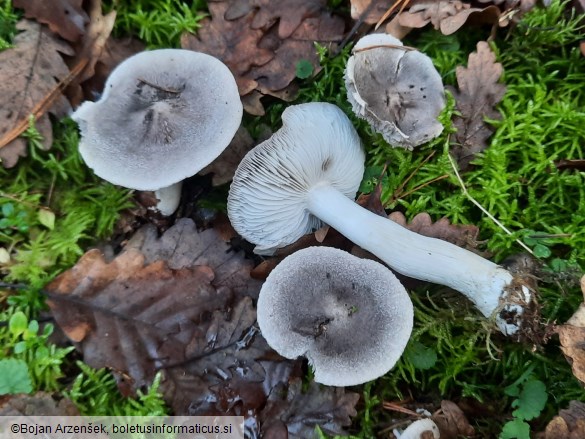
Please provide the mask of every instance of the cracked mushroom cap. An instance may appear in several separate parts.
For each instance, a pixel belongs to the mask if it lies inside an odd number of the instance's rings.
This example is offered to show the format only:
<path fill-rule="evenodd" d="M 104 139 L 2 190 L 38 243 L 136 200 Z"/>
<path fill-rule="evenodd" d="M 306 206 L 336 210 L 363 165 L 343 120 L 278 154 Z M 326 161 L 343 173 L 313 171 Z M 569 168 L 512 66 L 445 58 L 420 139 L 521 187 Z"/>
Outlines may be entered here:
<path fill-rule="evenodd" d="M 237 232 L 249 241 L 258 245 L 256 251 L 261 252 L 284 246 L 294 242 L 304 235 L 320 228 L 323 222 L 306 211 L 306 193 L 317 184 L 329 184 L 353 200 L 363 177 L 365 157 L 359 137 L 354 127 L 342 110 L 332 104 L 316 102 L 290 106 L 282 114 L 283 126 L 267 140 L 257 146 L 246 155 L 238 167 L 231 185 L 227 207 L 231 223 Z"/>
<path fill-rule="evenodd" d="M 442 132 L 443 127 L 437 118 L 445 106 L 444 89 L 441 77 L 428 56 L 411 48 L 404 47 L 401 41 L 388 34 L 370 34 L 360 39 L 356 44 L 346 66 L 345 79 L 348 100 L 352 105 L 354 113 L 359 117 L 368 121 L 374 130 L 382 134 L 385 140 L 391 145 L 409 149 L 431 140 Z"/>
<path fill-rule="evenodd" d="M 309 247 L 287 257 L 270 273 L 260 292 L 257 309 L 257 319 L 263 335 L 271 347 L 284 357 L 292 359 L 305 355 L 314 369 L 316 381 L 327 385 L 340 386 L 357 385 L 377 378 L 387 373 L 401 356 L 411 334 L 413 323 L 413 305 L 405 289 L 389 269 L 375 261 L 358 258 L 344 251 L 327 247 Z"/>
<path fill-rule="evenodd" d="M 115 184 L 138 190 L 155 190 L 169 186 L 195 174 L 212 161 L 228 146 L 240 124 L 243 110 L 235 80 L 228 68 L 219 60 L 206 54 L 180 49 L 161 49 L 136 54 L 117 66 L 108 79 L 101 99 L 96 102 L 85 101 L 71 116 L 79 124 L 82 136 L 79 149 L 84 161 L 100 177 Z"/>

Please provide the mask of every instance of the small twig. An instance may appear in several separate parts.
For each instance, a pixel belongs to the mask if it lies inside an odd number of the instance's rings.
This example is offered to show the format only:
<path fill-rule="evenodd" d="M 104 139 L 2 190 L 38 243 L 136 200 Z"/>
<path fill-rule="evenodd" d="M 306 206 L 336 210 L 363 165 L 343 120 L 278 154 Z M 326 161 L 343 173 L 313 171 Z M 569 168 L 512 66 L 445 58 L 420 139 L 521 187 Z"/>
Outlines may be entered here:
<path fill-rule="evenodd" d="M 384 409 L 392 411 L 398 412 L 419 418 L 423 416 L 409 409 L 405 408 L 398 404 L 390 402 L 384 401 L 382 405 Z"/>
<path fill-rule="evenodd" d="M 89 60 L 82 60 L 74 67 L 66 77 L 62 80 L 39 102 L 34 106 L 30 113 L 13 128 L 0 139 L 0 148 L 5 146 L 20 136 L 25 131 L 29 128 L 30 115 L 32 114 L 35 120 L 37 120 L 48 110 L 59 95 L 81 72 L 86 66 Z"/>
<path fill-rule="evenodd" d="M 418 51 L 418 49 L 410 46 L 399 45 L 385 44 L 382 44 L 378 45 L 373 45 L 353 50 L 354 53 L 357 53 L 374 49 L 381 48 L 398 49 L 406 51 Z"/>
<path fill-rule="evenodd" d="M 410 2 L 410 0 L 397 0 L 384 14 L 380 19 L 376 25 L 374 30 L 377 30 L 380 26 L 392 13 L 400 3 L 402 3 L 401 7 L 398 13 L 402 13 L 405 8 Z"/>
<path fill-rule="evenodd" d="M 400 198 L 403 198 L 419 190 L 420 189 L 433 183 L 447 178 L 449 177 L 449 174 L 445 174 L 440 176 L 439 176 L 432 179 L 424 183 L 423 183 L 416 187 L 402 194 Z"/>
<path fill-rule="evenodd" d="M 143 83 L 155 89 L 169 93 L 174 94 L 179 94 L 183 91 L 182 90 L 167 88 L 153 83 L 146 80 L 142 78 L 137 78 L 138 81 Z"/>
<path fill-rule="evenodd" d="M 453 170 L 465 196 L 484 213 L 497 225 L 505 232 L 509 235 L 512 235 L 512 232 L 508 229 L 497 219 L 469 194 L 461 177 L 460 176 L 454 161 L 450 154 L 448 154 L 448 157 Z M 531 249 L 518 239 L 514 240 L 523 248 L 532 255 L 535 255 Z"/>
<path fill-rule="evenodd" d="M 392 198 L 392 203 L 402 197 L 402 192 L 407 183 L 413 178 L 420 169 L 423 166 L 432 158 L 436 151 L 432 151 L 408 176 L 398 187 L 394 192 Z"/>

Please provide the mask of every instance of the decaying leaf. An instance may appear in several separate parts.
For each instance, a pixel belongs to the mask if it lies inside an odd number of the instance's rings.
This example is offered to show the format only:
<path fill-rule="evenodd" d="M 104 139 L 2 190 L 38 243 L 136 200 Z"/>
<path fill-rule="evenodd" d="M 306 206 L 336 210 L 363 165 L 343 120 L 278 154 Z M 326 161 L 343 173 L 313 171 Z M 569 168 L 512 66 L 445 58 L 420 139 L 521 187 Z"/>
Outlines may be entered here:
<path fill-rule="evenodd" d="M 154 227 L 148 226 L 138 231 L 119 255 L 108 262 L 98 250 L 88 251 L 72 269 L 58 277 L 46 287 L 50 306 L 57 323 L 82 352 L 86 363 L 94 367 L 108 367 L 134 389 L 148 385 L 159 370 L 163 375 L 161 390 L 177 415 L 241 415 L 262 422 L 270 417 L 261 415 L 274 388 L 286 388 L 289 379 L 300 375 L 299 361 L 286 360 L 275 353 L 259 333 L 256 324 L 256 312 L 251 300 L 257 298 L 260 283 L 250 278 L 250 263 L 240 254 L 233 253 L 214 228 L 199 233 L 190 219 L 181 219 L 159 238 Z M 314 412 L 309 411 L 298 417 L 285 418 L 286 409 L 294 410 L 293 399 L 283 410 L 282 421 L 292 432 L 298 422 L 309 425 Z M 320 425 L 332 420 L 340 425 L 343 418 L 335 415 L 339 402 L 323 410 L 328 417 L 315 422 Z M 350 394 L 343 399 L 350 415 L 357 398 Z"/>
<path fill-rule="evenodd" d="M 390 0 L 351 0 L 351 17 L 355 20 L 361 20 L 368 24 L 376 24 L 393 5 L 394 1 Z"/>
<path fill-rule="evenodd" d="M 573 374 L 580 382 L 585 384 L 585 303 L 581 303 L 578 309 L 568 321 L 563 325 L 558 326 L 557 330 L 561 345 L 561 349 L 568 361 L 571 365 Z M 581 289 L 585 299 L 585 275 L 581 279 Z"/>
<path fill-rule="evenodd" d="M 53 398 L 51 394 L 43 392 L 39 392 L 29 395 L 28 394 L 8 395 L 0 400 L 0 416 L 79 416 L 79 411 L 70 399 L 64 398 L 57 400 Z"/>
<path fill-rule="evenodd" d="M 213 178 L 212 182 L 215 187 L 231 181 L 240 162 L 247 152 L 252 149 L 255 143 L 247 129 L 241 126 L 228 146 L 212 163 L 201 170 L 199 174 L 204 175 L 209 173 L 213 173 Z"/>
<path fill-rule="evenodd" d="M 302 391 L 302 381 L 299 377 L 288 383 L 288 389 L 281 387 L 275 387 L 270 394 L 266 407 L 260 416 L 261 422 L 266 426 L 262 432 L 264 437 L 281 437 L 276 435 L 282 422 L 288 426 L 288 439 L 303 439 L 316 437 L 315 432 L 315 426 L 319 425 L 322 431 L 328 435 L 345 435 L 341 427 L 350 425 L 352 417 L 356 415 L 355 406 L 360 396 L 356 393 L 345 392 L 343 388 L 327 387 L 320 386 L 314 382 L 310 383 L 308 390 Z"/>
<path fill-rule="evenodd" d="M 37 0 L 14 0 L 12 5 L 16 8 L 24 8 L 26 18 L 33 18 L 40 23 L 47 24 L 52 32 L 71 42 L 77 42 L 85 32 L 85 26 L 89 19 L 87 14 L 82 7 L 83 0 L 59 0 L 55 1 Z"/>
<path fill-rule="evenodd" d="M 409 5 L 409 9 L 397 15 L 396 19 L 401 26 L 412 28 L 420 28 L 431 23 L 435 29 L 439 30 L 445 35 L 449 35 L 455 32 L 464 25 L 471 16 L 476 15 L 482 15 L 481 20 L 484 22 L 497 23 L 501 11 L 495 6 L 489 6 L 485 8 L 480 8 L 472 7 L 471 4 L 458 0 L 415 0 Z"/>
<path fill-rule="evenodd" d="M 479 228 L 475 225 L 453 224 L 446 218 L 441 218 L 433 223 L 429 213 L 420 213 L 413 217 L 408 224 L 405 217 L 401 212 L 396 211 L 389 214 L 390 219 L 414 232 L 418 233 L 425 236 L 441 239 L 469 250 L 476 250 L 478 245 Z"/>
<path fill-rule="evenodd" d="M 559 415 L 554 417 L 547 425 L 544 432 L 539 433 L 536 435 L 537 439 L 581 439 L 585 437 L 585 403 L 578 401 L 570 401 L 568 409 L 559 410 Z"/>
<path fill-rule="evenodd" d="M 503 72 L 502 64 L 496 62 L 495 54 L 491 50 L 487 42 L 478 42 L 477 47 L 477 52 L 470 53 L 467 68 L 459 66 L 456 70 L 457 79 L 459 91 L 451 89 L 456 101 L 456 106 L 461 115 L 454 117 L 454 125 L 457 129 L 454 138 L 454 143 L 451 148 L 451 153 L 457 160 L 461 169 L 465 169 L 473 158 L 475 154 L 484 150 L 488 146 L 487 141 L 494 129 L 486 123 L 485 118 L 498 119 L 502 116 L 495 108 L 496 104 L 500 102 L 506 91 L 506 86 L 498 82 Z"/>
<path fill-rule="evenodd" d="M 342 18 L 331 16 L 326 10 L 326 1 L 320 0 L 303 1 L 299 0 L 289 0 L 276 6 L 265 0 L 249 0 L 245 2 L 229 0 L 208 2 L 211 19 L 204 20 L 196 36 L 191 34 L 184 34 L 181 39 L 182 48 L 204 52 L 219 58 L 230 68 L 236 79 L 244 107 L 248 113 L 262 115 L 264 110 L 260 102 L 262 96 L 269 95 L 288 100 L 294 98 L 294 89 L 289 88 L 296 74 L 296 64 L 303 59 L 312 63 L 314 74 L 320 69 L 314 43 L 329 44 L 342 40 L 344 25 Z"/>
<path fill-rule="evenodd" d="M 60 54 L 73 55 L 73 51 L 70 46 L 41 25 L 29 20 L 21 20 L 16 27 L 21 31 L 14 39 L 14 47 L 0 52 L 0 139 L 18 124 L 29 117 L 31 110 L 51 92 L 56 88 L 60 80 L 68 76 L 69 70 Z M 15 166 L 19 157 L 26 155 L 26 142 L 20 137 L 0 149 L 0 160 L 5 167 Z M 52 143 L 52 130 L 49 118 L 47 113 L 36 120 L 36 127 L 43 136 L 43 146 L 49 148 Z M 70 109 L 69 102 L 60 94 L 54 101 L 49 112 L 58 117 L 64 117 Z"/>
<path fill-rule="evenodd" d="M 455 439 L 459 437 L 470 437 L 474 436 L 475 432 L 474 428 L 470 424 L 465 415 L 458 405 L 451 401 L 443 400 L 439 411 L 432 416 L 432 419 L 440 429 L 440 437 L 444 439 Z"/>

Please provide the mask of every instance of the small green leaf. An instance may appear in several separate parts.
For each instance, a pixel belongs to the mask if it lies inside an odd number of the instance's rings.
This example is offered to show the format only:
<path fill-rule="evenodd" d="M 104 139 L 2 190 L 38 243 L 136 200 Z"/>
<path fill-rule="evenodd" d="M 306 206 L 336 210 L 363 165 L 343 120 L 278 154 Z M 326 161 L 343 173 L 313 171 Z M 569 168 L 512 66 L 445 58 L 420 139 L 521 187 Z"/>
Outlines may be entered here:
<path fill-rule="evenodd" d="M 546 258 L 550 256 L 551 254 L 551 250 L 546 246 L 542 244 L 536 244 L 533 248 L 534 255 L 539 258 Z"/>
<path fill-rule="evenodd" d="M 437 360 L 437 354 L 435 350 L 426 346 L 419 342 L 416 341 L 409 344 L 406 349 L 404 354 L 407 360 L 411 362 L 416 369 L 425 370 L 432 368 L 435 364 Z"/>
<path fill-rule="evenodd" d="M 311 62 L 305 59 L 300 59 L 296 64 L 296 76 L 300 79 L 306 79 L 310 77 L 312 75 L 313 71 L 313 66 Z"/>
<path fill-rule="evenodd" d="M 548 397 L 545 384 L 541 381 L 537 380 L 530 380 L 525 383 L 517 399 L 511 405 L 518 408 L 513 413 L 514 416 L 520 419 L 527 420 L 531 420 L 539 416 L 541 412 L 544 408 Z"/>
<path fill-rule="evenodd" d="M 22 341 L 20 341 L 14 345 L 13 350 L 14 354 L 20 354 L 26 351 L 26 342 Z"/>
<path fill-rule="evenodd" d="M 16 359 L 2 359 L 0 362 L 0 395 L 8 394 L 27 393 L 32 393 L 32 384 L 29 373 L 28 367 L 25 361 Z"/>
<path fill-rule="evenodd" d="M 525 422 L 519 419 L 515 419 L 510 421 L 505 424 L 499 437 L 499 439 L 530 439 L 530 426 Z"/>
<path fill-rule="evenodd" d="M 16 311 L 11 317 L 9 321 L 9 329 L 12 334 L 16 336 L 20 335 L 26 331 L 28 326 L 28 320 L 25 314 L 20 311 Z"/>
<path fill-rule="evenodd" d="M 359 192 L 366 194 L 371 193 L 375 187 L 378 183 L 384 168 L 383 166 L 368 166 L 365 170 L 362 181 L 359 188 Z M 387 177 L 385 174 L 382 178 L 382 184 L 387 183 Z"/>
<path fill-rule="evenodd" d="M 14 206 L 11 204 L 13 203 L 7 203 L 2 205 L 2 213 L 4 217 L 11 217 L 14 212 Z"/>
<path fill-rule="evenodd" d="M 41 209 L 38 213 L 38 219 L 41 224 L 46 227 L 50 230 L 53 230 L 55 222 L 55 213 L 48 209 Z"/>

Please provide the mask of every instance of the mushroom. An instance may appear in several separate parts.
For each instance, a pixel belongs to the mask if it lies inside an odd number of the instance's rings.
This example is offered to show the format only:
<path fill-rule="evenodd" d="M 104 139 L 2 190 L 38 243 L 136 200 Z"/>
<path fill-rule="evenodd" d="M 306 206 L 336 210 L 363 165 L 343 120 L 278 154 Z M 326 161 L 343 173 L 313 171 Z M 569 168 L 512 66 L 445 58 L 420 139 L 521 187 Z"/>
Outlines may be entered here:
<path fill-rule="evenodd" d="M 369 123 L 375 131 L 380 133 L 391 146 L 398 146 L 411 150 L 416 146 L 429 141 L 440 134 L 444 128 L 437 118 L 445 106 L 444 91 L 442 80 L 429 57 L 414 49 L 403 46 L 401 41 L 388 34 L 371 34 L 363 37 L 356 44 L 346 66 L 345 79 L 348 100 L 351 104 L 355 114 Z"/>
<path fill-rule="evenodd" d="M 432 419 L 426 418 L 417 420 L 410 424 L 398 437 L 400 439 L 440 439 L 440 431 L 438 427 Z"/>
<path fill-rule="evenodd" d="M 270 346 L 283 356 L 292 359 L 305 355 L 314 369 L 315 381 L 328 385 L 339 386 L 357 385 L 377 378 L 390 370 L 402 354 L 410 336 L 413 324 L 413 305 L 405 289 L 391 271 L 378 262 L 359 258 L 339 249 L 327 247 L 309 247 L 296 252 L 284 259 L 269 275 L 260 292 L 257 308 L 257 318 L 262 334 Z"/>
<path fill-rule="evenodd" d="M 107 80 L 101 99 L 96 102 L 85 101 L 71 116 L 79 125 L 82 137 L 78 148 L 85 162 L 100 177 L 114 184 L 137 190 L 154 190 L 160 201 L 158 208 L 165 215 L 171 215 L 179 204 L 182 180 L 195 174 L 211 162 L 227 147 L 240 125 L 243 110 L 235 80 L 228 68 L 219 60 L 206 54 L 180 49 L 163 49 L 139 53 L 129 58 L 115 68 Z"/>
<path fill-rule="evenodd" d="M 371 252 L 399 273 L 414 278 L 448 286 L 466 295 L 487 318 L 497 313 L 496 323 L 504 334 L 516 334 L 522 323 L 522 315 L 531 298 L 530 289 L 516 281 L 511 273 L 502 267 L 476 254 L 445 241 L 420 235 L 361 207 L 353 201 L 364 171 L 364 154 L 359 137 L 346 115 L 336 106 L 326 103 L 308 103 L 287 107 L 282 116 L 283 126 L 272 137 L 258 145 L 245 156 L 236 171 L 228 197 L 228 215 L 235 230 L 247 240 L 257 245 L 257 253 L 267 253 L 294 242 L 302 236 L 321 227 L 322 221 L 339 231 L 356 244 Z"/>

